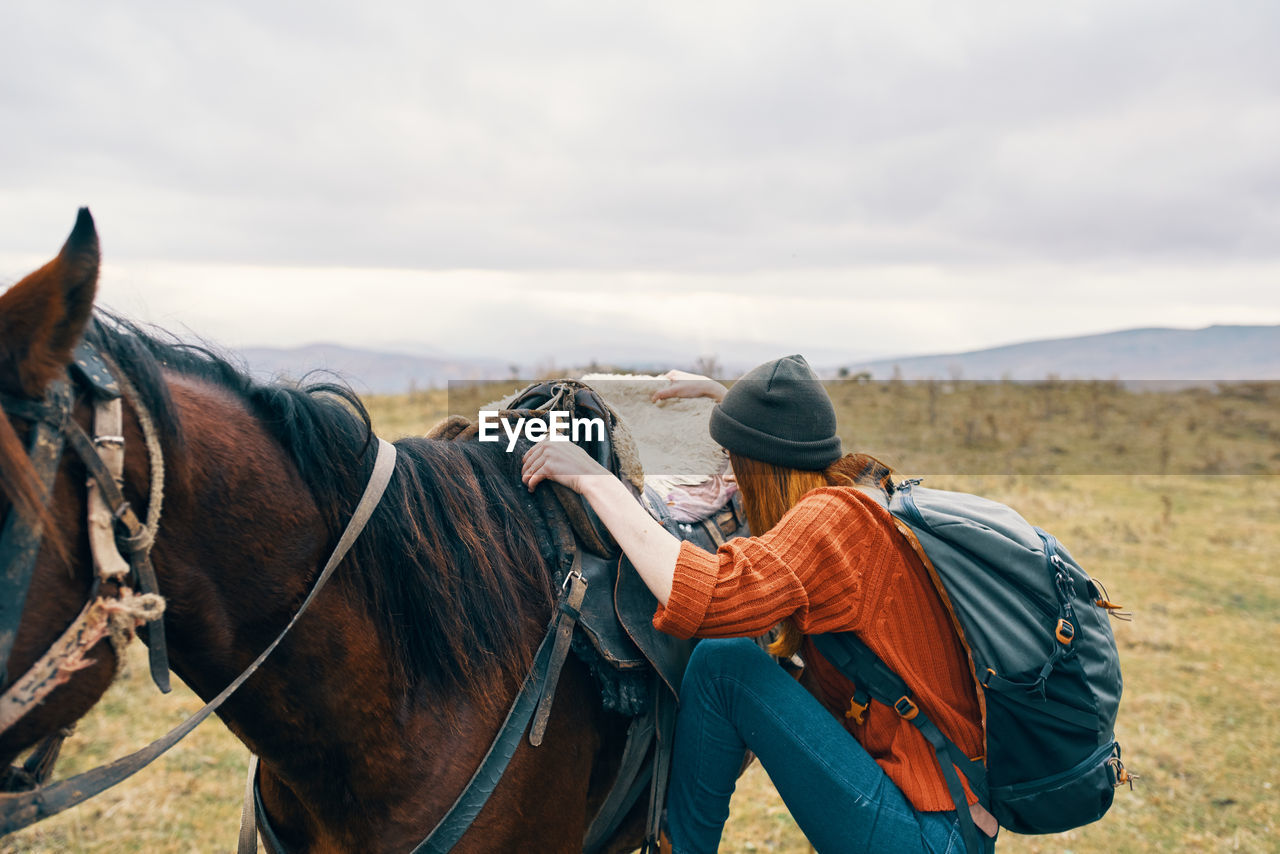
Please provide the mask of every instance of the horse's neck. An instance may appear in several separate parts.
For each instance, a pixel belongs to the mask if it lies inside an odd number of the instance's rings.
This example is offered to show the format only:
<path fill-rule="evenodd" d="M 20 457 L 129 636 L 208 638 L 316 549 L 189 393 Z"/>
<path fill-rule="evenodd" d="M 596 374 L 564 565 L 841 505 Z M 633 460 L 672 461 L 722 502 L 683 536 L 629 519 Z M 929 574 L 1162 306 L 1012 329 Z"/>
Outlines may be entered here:
<path fill-rule="evenodd" d="M 182 420 L 188 455 L 170 467 L 159 536 L 153 553 L 168 611 L 166 618 L 174 670 L 206 700 L 219 692 L 263 650 L 292 617 L 327 555 L 329 536 L 311 494 L 283 452 L 244 408 L 221 392 L 188 381 L 175 381 L 170 389 Z M 403 738 L 412 725 L 395 688 L 375 626 L 337 576 L 259 671 L 219 712 L 227 724 L 310 807 L 340 804 L 353 791 L 388 783 L 385 776 L 362 770 L 361 757 L 376 756 Z M 334 768 L 345 769 L 344 779 L 335 779 Z"/>
<path fill-rule="evenodd" d="M 436 697 L 407 691 L 389 666 L 379 633 L 342 573 L 357 569 L 347 562 L 255 677 L 245 684 L 218 712 L 233 732 L 262 758 L 263 798 L 278 830 L 307 850 L 409 850 L 423 835 L 423 823 L 442 816 L 481 760 L 507 708 L 504 696 L 482 709 L 463 697 Z M 182 417 L 189 455 L 171 470 L 154 558 L 168 606 L 166 618 L 174 670 L 207 700 L 233 680 L 288 622 L 327 556 L 329 535 L 308 489 L 280 448 L 241 405 L 222 392 L 188 381 L 175 381 L 170 390 Z M 586 719 L 597 713 L 584 675 L 561 691 L 571 712 L 558 712 L 548 737 L 580 742 L 576 762 L 591 762 L 593 730 Z M 563 765 L 564 754 L 543 749 L 526 766 Z M 545 785 L 552 769 L 526 774 L 526 786 Z M 513 816 L 528 790 L 506 790 Z M 589 768 L 579 770 L 584 791 Z M 552 840 L 546 850 L 564 847 Z"/>
<path fill-rule="evenodd" d="M 181 379 L 171 382 L 171 392 L 183 426 L 186 450 L 167 466 L 163 512 L 153 555 L 167 605 L 166 622 L 174 636 L 175 666 L 191 671 L 182 675 L 200 694 L 215 694 L 260 652 L 291 616 L 291 609 L 304 598 L 327 537 L 320 514 L 301 478 L 245 408 L 218 391 Z"/>

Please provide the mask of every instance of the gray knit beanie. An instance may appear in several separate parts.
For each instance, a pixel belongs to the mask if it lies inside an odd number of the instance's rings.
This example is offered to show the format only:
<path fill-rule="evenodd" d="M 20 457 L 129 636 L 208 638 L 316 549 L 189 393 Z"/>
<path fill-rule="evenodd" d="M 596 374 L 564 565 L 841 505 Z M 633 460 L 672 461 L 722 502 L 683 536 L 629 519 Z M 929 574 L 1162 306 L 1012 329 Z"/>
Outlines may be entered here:
<path fill-rule="evenodd" d="M 827 392 L 804 358 L 799 355 L 791 355 L 768 362 L 751 370 L 730 388 L 723 401 L 713 409 L 710 420 L 710 432 L 713 439 L 733 453 L 760 461 L 802 470 L 823 470 L 841 456 L 841 442 L 836 433 L 835 411 Z"/>

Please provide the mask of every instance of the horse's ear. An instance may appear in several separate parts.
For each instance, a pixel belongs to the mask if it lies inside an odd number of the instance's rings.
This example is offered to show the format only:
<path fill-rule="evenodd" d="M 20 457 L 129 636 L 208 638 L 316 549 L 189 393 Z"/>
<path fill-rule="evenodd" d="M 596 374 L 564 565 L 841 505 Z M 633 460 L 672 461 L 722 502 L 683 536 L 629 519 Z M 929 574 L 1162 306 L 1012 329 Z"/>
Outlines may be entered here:
<path fill-rule="evenodd" d="M 87 208 L 81 208 L 74 228 L 57 258 L 13 286 L 0 297 L 0 387 L 9 392 L 34 397 L 41 396 L 45 387 L 65 369 L 91 315 L 99 267 L 99 244 L 93 221 Z"/>

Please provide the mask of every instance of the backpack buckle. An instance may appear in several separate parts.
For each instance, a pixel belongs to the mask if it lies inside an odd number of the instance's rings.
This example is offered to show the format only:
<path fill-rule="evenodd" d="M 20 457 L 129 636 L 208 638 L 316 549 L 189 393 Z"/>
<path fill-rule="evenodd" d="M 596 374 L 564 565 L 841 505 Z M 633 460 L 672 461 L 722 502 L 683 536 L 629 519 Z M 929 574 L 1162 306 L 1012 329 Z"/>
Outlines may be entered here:
<path fill-rule="evenodd" d="M 894 703 L 894 709 L 903 719 L 909 721 L 915 718 L 919 712 L 918 708 L 909 697 L 904 695 Z"/>
<path fill-rule="evenodd" d="M 858 725 L 862 725 L 866 722 L 869 703 L 865 704 L 858 703 L 857 698 L 850 698 L 850 708 L 844 713 L 844 717 L 851 720 Z"/>
<path fill-rule="evenodd" d="M 1057 640 L 1064 645 L 1070 645 L 1075 635 L 1074 625 L 1065 619 L 1059 619 L 1055 632 Z"/>

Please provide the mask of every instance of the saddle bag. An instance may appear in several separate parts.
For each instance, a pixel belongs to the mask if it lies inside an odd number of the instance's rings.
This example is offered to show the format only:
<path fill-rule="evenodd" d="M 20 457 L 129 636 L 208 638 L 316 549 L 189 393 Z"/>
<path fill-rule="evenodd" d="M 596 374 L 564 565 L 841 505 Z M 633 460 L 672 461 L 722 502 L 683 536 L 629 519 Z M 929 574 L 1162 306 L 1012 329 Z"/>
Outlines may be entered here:
<path fill-rule="evenodd" d="M 1003 828 L 1023 834 L 1057 833 L 1101 819 L 1111 805 L 1115 787 L 1131 782 L 1113 733 L 1122 687 L 1118 653 L 1108 615 L 1128 619 L 1108 598 L 1101 584 L 1090 577 L 1052 535 L 1030 524 L 1009 507 L 977 496 L 918 487 L 918 479 L 898 484 L 886 507 L 931 576 L 970 660 L 984 710 L 986 759 L 966 757 L 913 703 L 910 690 L 853 632 L 815 636 L 817 650 L 856 684 L 854 703 L 865 707 L 871 698 L 890 707 L 917 726 L 933 746 L 959 813 L 969 851 L 981 851 L 956 771 L 964 774 L 971 788 Z"/>

